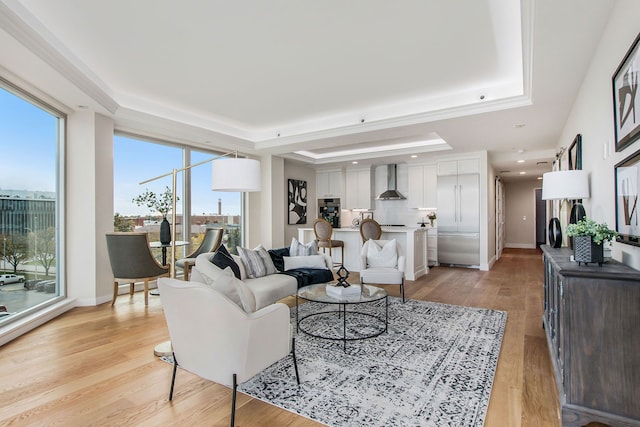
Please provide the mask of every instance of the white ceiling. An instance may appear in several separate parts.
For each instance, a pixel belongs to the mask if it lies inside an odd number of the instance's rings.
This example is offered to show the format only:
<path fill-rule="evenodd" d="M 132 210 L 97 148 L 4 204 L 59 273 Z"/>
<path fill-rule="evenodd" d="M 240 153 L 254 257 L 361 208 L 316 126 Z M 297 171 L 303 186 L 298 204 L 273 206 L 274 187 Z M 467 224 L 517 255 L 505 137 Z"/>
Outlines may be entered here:
<path fill-rule="evenodd" d="M 443 139 L 452 154 L 487 149 L 495 167 L 506 180 L 525 170 L 528 178 L 550 169 L 558 139 L 615 0 L 521 0 L 451 0 L 265 1 L 238 2 L 224 1 L 114 0 L 104 1 L 48 0 L 0 0 L 0 40 L 4 49 L 0 65 L 74 109 L 84 106 L 114 117 L 118 128 L 188 141 L 200 146 L 235 148 L 251 153 L 267 152 L 318 165 L 349 162 L 376 163 L 409 161 L 411 153 L 427 159 L 436 149 L 432 141 Z"/>

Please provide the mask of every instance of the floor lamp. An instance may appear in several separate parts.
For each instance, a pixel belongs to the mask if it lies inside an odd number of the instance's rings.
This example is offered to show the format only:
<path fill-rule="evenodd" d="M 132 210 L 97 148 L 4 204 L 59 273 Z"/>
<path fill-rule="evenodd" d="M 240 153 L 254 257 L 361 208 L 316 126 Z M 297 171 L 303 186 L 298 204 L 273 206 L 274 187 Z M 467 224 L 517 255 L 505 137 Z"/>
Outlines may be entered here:
<path fill-rule="evenodd" d="M 589 198 L 589 193 L 588 172 L 581 170 L 568 170 L 549 172 L 543 174 L 542 200 L 560 200 L 560 210 L 562 210 L 563 203 L 572 200 L 580 200 L 585 198 Z M 562 244 L 562 233 L 560 221 L 557 217 L 552 217 L 549 223 L 548 233 L 550 246 L 554 248 L 560 248 Z M 582 203 L 576 202 L 572 207 L 570 217 L 570 222 L 574 223 L 585 217 L 585 211 Z"/>
<path fill-rule="evenodd" d="M 245 158 L 239 158 L 236 150 L 217 156 L 202 161 L 179 169 L 174 169 L 167 173 L 140 182 L 140 185 L 148 183 L 168 176 L 172 176 L 172 209 L 173 213 L 172 218 L 171 243 L 171 266 L 170 273 L 172 278 L 175 278 L 175 259 L 176 209 L 177 200 L 176 196 L 177 178 L 177 173 L 185 171 L 206 163 L 212 162 L 212 191 L 233 192 L 251 192 L 260 191 L 260 163 L 256 160 Z"/>

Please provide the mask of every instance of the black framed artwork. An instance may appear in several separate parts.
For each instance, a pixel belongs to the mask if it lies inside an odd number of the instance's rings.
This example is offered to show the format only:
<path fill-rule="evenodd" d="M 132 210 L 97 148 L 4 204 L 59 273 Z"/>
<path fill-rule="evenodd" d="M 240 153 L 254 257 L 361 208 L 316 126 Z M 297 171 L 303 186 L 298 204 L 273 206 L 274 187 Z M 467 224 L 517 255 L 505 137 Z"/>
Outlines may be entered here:
<path fill-rule="evenodd" d="M 616 241 L 636 246 L 640 246 L 640 228 L 638 199 L 640 194 L 640 149 L 633 154 L 615 166 L 615 183 L 616 231 L 620 234 Z"/>
<path fill-rule="evenodd" d="M 307 182 L 303 180 L 288 179 L 288 224 L 307 224 Z"/>
<path fill-rule="evenodd" d="M 582 141 L 581 134 L 577 134 L 569 148 L 568 153 L 568 170 L 582 170 Z"/>
<path fill-rule="evenodd" d="M 640 138 L 640 113 L 637 109 L 640 105 L 640 99 L 638 96 L 638 86 L 640 82 L 640 35 L 639 33 L 612 78 L 615 133 L 615 145 L 616 151 L 620 151 L 639 138 Z"/>

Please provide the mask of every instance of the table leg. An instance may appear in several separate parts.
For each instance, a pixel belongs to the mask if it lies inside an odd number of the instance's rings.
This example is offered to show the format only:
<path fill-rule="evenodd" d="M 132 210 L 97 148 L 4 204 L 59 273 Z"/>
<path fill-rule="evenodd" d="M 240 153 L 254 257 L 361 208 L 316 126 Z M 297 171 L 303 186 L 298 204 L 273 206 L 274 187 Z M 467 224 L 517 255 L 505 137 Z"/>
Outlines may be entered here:
<path fill-rule="evenodd" d="M 342 304 L 343 312 L 343 351 L 346 352 L 346 308 L 346 304 Z"/>
<path fill-rule="evenodd" d="M 161 251 L 162 249 L 162 265 L 165 266 L 167 265 L 167 248 L 166 246 L 162 246 Z"/>

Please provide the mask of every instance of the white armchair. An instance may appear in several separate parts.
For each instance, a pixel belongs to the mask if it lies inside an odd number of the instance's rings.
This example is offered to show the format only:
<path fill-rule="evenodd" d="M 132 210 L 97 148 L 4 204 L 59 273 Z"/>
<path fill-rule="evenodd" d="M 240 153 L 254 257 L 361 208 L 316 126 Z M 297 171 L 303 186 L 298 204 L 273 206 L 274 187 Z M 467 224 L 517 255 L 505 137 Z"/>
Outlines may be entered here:
<path fill-rule="evenodd" d="M 236 304 L 221 293 L 204 284 L 165 278 L 157 280 L 173 349 L 174 363 L 169 399 L 172 400 L 177 368 L 179 366 L 201 377 L 232 388 L 231 426 L 234 425 L 236 394 L 237 384 L 249 379 L 275 362 L 288 355 L 295 345 L 292 339 L 289 308 L 283 303 L 272 304 L 253 313 L 247 313 Z M 294 348 L 293 357 L 296 379 L 299 383 L 297 366 Z"/>
<path fill-rule="evenodd" d="M 400 286 L 403 303 L 405 302 L 404 284 L 405 256 L 400 246 L 393 240 L 367 240 L 362 247 L 360 254 L 360 284 L 396 284 Z M 377 245 L 371 249 L 371 245 Z"/>

